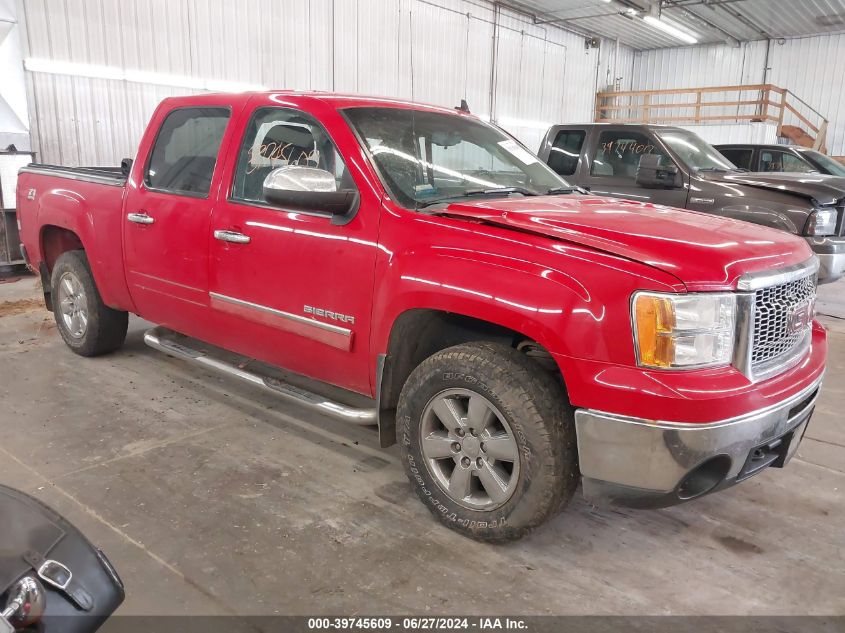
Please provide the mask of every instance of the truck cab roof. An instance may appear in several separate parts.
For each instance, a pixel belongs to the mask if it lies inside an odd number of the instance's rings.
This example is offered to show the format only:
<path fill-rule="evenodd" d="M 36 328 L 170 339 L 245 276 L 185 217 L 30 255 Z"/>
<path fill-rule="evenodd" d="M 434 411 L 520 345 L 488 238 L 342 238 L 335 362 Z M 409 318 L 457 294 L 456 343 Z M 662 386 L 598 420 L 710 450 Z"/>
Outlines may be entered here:
<path fill-rule="evenodd" d="M 473 114 L 461 110 L 457 107 L 451 108 L 439 105 L 423 103 L 387 97 L 371 96 L 357 94 L 319 91 L 276 90 L 234 93 L 210 93 L 166 98 L 162 103 L 177 103 L 181 105 L 194 105 L 205 102 L 242 104 L 255 100 L 264 100 L 269 105 L 285 105 L 284 100 L 289 99 L 300 103 L 310 100 L 317 100 L 331 105 L 337 109 L 357 107 L 386 107 L 435 111 L 443 113 L 462 115 Z"/>

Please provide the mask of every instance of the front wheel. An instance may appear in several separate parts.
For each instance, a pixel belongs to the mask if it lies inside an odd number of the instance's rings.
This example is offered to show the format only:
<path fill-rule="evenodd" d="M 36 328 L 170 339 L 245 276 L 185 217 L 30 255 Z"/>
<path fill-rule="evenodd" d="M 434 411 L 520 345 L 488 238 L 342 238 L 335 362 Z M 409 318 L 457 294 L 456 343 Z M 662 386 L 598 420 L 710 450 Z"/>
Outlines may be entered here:
<path fill-rule="evenodd" d="M 71 350 L 82 356 L 96 356 L 116 350 L 123 344 L 128 329 L 128 313 L 112 309 L 104 304 L 97 289 L 84 251 L 67 251 L 59 256 L 54 265 L 51 278 L 51 294 L 55 319 L 61 336 Z"/>
<path fill-rule="evenodd" d="M 434 354 L 413 371 L 401 393 L 397 413 L 397 433 L 405 469 L 419 497 L 444 525 L 479 540 L 496 541 L 515 540 L 553 516 L 573 496 L 579 474 L 573 415 L 560 386 L 544 369 L 518 351 L 503 345 L 482 342 L 459 345 Z"/>

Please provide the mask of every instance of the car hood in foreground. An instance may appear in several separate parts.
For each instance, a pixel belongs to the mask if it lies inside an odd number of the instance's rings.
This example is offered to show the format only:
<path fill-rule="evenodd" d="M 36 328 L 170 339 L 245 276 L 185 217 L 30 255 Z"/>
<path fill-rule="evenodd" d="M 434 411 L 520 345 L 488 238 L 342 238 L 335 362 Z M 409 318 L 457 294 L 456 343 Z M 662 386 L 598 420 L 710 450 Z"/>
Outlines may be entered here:
<path fill-rule="evenodd" d="M 770 172 L 710 172 L 700 175 L 711 181 L 734 183 L 765 190 L 796 195 L 815 201 L 820 205 L 830 205 L 845 197 L 845 177 L 820 174 L 816 173 Z"/>
<path fill-rule="evenodd" d="M 564 195 L 456 202 L 438 210 L 438 214 L 476 220 L 492 225 L 541 235 L 585 246 L 644 263 L 675 276 L 691 290 L 701 290 L 734 287 L 739 277 L 746 273 L 777 269 L 805 261 L 813 255 L 804 240 L 784 232 L 731 219 L 628 200 L 570 194 Z"/>

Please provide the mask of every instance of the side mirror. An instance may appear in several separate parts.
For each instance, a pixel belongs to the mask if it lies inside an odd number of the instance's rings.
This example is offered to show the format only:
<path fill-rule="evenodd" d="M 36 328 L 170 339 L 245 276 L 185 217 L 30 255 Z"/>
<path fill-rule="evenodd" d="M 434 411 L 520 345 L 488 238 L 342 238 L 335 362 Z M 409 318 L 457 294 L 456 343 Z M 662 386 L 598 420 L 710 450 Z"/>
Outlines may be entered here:
<path fill-rule="evenodd" d="M 287 165 L 272 170 L 266 177 L 263 183 L 263 196 L 266 202 L 271 205 L 295 210 L 325 212 L 333 215 L 333 223 L 339 223 L 356 212 L 359 202 L 359 193 L 354 189 L 337 190 L 335 175 L 320 168 L 295 165 Z"/>
<path fill-rule="evenodd" d="M 679 188 L 682 184 L 678 168 L 674 163 L 663 164 L 664 157 L 656 154 L 644 154 L 640 158 L 636 175 L 636 183 L 640 186 L 646 188 Z"/>

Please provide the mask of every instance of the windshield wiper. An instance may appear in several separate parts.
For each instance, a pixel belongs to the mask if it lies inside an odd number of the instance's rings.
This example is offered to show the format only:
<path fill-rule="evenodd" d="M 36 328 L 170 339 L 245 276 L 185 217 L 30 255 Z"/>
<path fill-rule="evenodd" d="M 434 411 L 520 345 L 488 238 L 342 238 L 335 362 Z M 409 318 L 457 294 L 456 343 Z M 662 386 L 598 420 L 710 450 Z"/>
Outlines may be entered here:
<path fill-rule="evenodd" d="M 584 189 L 577 186 L 566 186 L 560 187 L 550 188 L 546 193 L 546 195 L 570 194 L 574 193 L 585 194 L 589 193 Z"/>
<path fill-rule="evenodd" d="M 725 168 L 717 167 L 706 167 L 704 168 L 697 168 L 697 171 L 702 172 L 726 172 L 731 171 L 733 170 Z"/>
<path fill-rule="evenodd" d="M 512 186 L 506 187 L 484 189 L 466 190 L 463 195 L 467 196 L 476 195 L 488 195 L 503 194 L 518 193 L 527 196 L 533 196 L 540 195 L 535 191 L 523 187 L 517 186 Z"/>
<path fill-rule="evenodd" d="M 484 189 L 477 189 L 467 190 L 461 193 L 450 196 L 446 196 L 425 201 L 418 201 L 415 208 L 420 209 L 451 200 L 475 196 L 488 195 L 507 195 L 513 193 L 518 193 L 525 196 L 534 196 L 541 195 L 532 190 L 522 187 L 515 186 L 513 187 L 507 187 Z"/>

